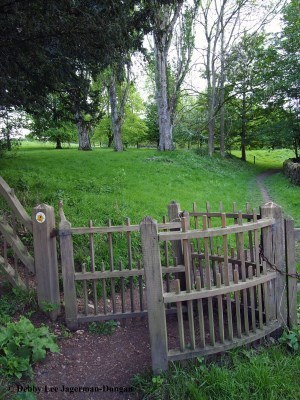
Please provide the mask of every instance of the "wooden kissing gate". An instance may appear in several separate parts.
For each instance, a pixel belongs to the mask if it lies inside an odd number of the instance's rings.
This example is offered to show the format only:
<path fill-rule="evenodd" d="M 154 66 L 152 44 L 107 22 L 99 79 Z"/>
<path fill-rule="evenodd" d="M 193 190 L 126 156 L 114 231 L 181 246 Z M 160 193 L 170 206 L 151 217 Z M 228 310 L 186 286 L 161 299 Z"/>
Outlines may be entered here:
<path fill-rule="evenodd" d="M 35 279 L 39 305 L 47 304 L 57 305 L 49 315 L 54 320 L 60 312 L 59 274 L 63 282 L 63 301 L 66 324 L 71 329 L 77 329 L 80 323 L 121 319 L 143 318 L 148 316 L 153 372 L 158 373 L 167 369 L 169 361 L 181 360 L 220 352 L 258 340 L 285 326 L 291 327 L 297 322 L 296 309 L 295 233 L 293 220 L 282 215 L 281 207 L 273 203 L 262 205 L 259 215 L 247 205 L 246 212 L 237 211 L 234 203 L 233 212 L 224 212 L 221 205 L 219 212 L 211 212 L 207 202 L 205 212 L 198 212 L 195 202 L 191 212 L 182 212 L 178 203 L 172 201 L 168 207 L 168 218 L 164 217 L 160 224 L 146 216 L 139 225 L 132 225 L 127 218 L 124 225 L 114 226 L 109 219 L 107 226 L 95 227 L 91 220 L 88 227 L 72 227 L 59 204 L 60 223 L 57 230 L 53 207 L 42 204 L 33 209 L 32 218 L 28 215 L 9 186 L 0 177 L 0 193 L 13 211 L 11 219 L 0 216 L 0 231 L 3 244 L 0 249 L 0 266 L 12 284 L 28 288 L 28 274 L 36 275 Z M 18 232 L 16 220 L 20 222 L 25 232 L 32 236 L 34 250 L 31 255 L 22 242 L 22 235 Z M 57 254 L 58 243 L 60 250 Z"/>

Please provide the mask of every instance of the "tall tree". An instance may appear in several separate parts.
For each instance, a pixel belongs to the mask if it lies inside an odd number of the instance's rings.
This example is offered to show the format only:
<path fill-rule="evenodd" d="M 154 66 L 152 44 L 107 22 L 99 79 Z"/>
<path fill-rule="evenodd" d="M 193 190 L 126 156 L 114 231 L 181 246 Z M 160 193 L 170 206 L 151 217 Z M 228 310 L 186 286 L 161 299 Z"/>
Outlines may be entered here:
<path fill-rule="evenodd" d="M 150 19 L 152 24 L 154 48 L 156 95 L 156 101 L 158 113 L 159 135 L 159 150 L 173 150 L 173 129 L 175 113 L 181 86 L 186 75 L 189 69 L 194 42 L 194 37 L 193 33 L 194 21 L 198 6 L 198 1 L 194 1 L 193 6 L 184 5 L 184 0 L 174 1 L 169 4 L 162 4 L 154 0 L 150 1 L 151 9 L 151 14 Z M 169 63 L 169 54 L 172 44 L 176 53 L 175 62 Z"/>

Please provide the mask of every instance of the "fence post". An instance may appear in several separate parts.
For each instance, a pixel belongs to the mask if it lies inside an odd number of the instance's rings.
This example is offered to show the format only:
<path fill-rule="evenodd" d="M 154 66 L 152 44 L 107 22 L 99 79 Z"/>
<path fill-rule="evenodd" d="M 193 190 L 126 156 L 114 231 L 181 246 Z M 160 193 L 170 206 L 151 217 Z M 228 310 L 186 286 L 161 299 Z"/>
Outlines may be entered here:
<path fill-rule="evenodd" d="M 58 267 L 57 260 L 56 237 L 51 235 L 55 227 L 55 217 L 53 207 L 45 204 L 41 204 L 33 208 L 32 218 L 33 228 L 34 253 L 37 282 L 37 289 L 38 303 L 41 308 L 52 305 L 53 307 L 57 306 L 57 308 L 49 312 L 51 319 L 55 320 L 60 312 L 60 297 L 59 290 Z"/>
<path fill-rule="evenodd" d="M 262 236 L 263 252 L 265 256 L 269 261 L 271 263 L 275 265 L 277 269 L 277 274 L 275 287 L 273 287 L 274 283 L 270 280 L 269 287 L 269 297 L 270 319 L 278 319 L 282 324 L 287 325 L 287 294 L 286 279 L 285 248 L 284 244 L 285 240 L 284 233 L 284 222 L 282 214 L 282 208 L 273 202 L 269 202 L 261 206 L 261 218 L 275 218 L 275 224 L 264 228 L 262 228 Z"/>
<path fill-rule="evenodd" d="M 163 299 L 163 285 L 161 268 L 160 251 L 158 240 L 158 229 L 156 221 L 154 221 L 149 217 L 145 217 L 140 224 L 140 229 L 142 248 L 146 287 L 148 316 L 152 361 L 152 367 L 154 374 L 157 374 L 168 369 L 168 358 L 166 318 L 165 313 L 165 307 Z"/>
<path fill-rule="evenodd" d="M 72 236 L 70 231 L 71 225 L 69 221 L 67 221 L 63 213 L 62 209 L 60 209 L 61 221 L 59 225 L 60 233 L 60 242 L 61 260 L 63 281 L 64 299 L 66 322 L 67 325 L 70 330 L 74 330 L 78 329 L 77 310 L 77 301 L 75 283 L 74 276 L 75 270 L 74 266 L 73 245 Z"/>
<path fill-rule="evenodd" d="M 285 243 L 286 265 L 286 270 L 287 274 L 295 276 L 296 272 L 295 251 L 295 240 L 294 221 L 291 217 L 286 217 L 284 223 L 285 221 Z M 297 322 L 297 280 L 291 276 L 287 276 L 287 290 L 288 296 L 287 301 L 288 311 L 287 320 L 289 328 L 292 328 Z"/>

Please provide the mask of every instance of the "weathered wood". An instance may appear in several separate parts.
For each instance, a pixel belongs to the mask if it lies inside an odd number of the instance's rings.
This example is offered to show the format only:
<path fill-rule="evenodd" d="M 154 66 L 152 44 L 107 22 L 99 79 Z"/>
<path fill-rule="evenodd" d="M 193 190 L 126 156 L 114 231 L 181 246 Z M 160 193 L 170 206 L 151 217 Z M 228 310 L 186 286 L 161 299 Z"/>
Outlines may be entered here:
<path fill-rule="evenodd" d="M 276 284 L 274 288 L 274 282 L 270 282 L 268 295 L 269 299 L 269 314 L 271 319 L 277 318 L 282 324 L 287 325 L 287 299 L 286 276 L 285 251 L 284 244 L 285 240 L 284 233 L 284 222 L 281 207 L 270 201 L 261 207 L 261 212 L 262 218 L 267 218 L 276 219 L 272 227 L 265 227 L 262 232 L 263 253 L 270 263 L 275 265 L 277 269 L 277 275 Z"/>
<path fill-rule="evenodd" d="M 254 291 L 254 287 L 250 287 L 252 288 L 249 288 L 250 294 L 250 298 L 251 316 L 252 328 L 253 332 L 256 332 L 256 319 L 255 306 Z M 253 271 L 252 267 L 249 267 L 248 274 L 250 280 L 254 279 L 253 278 Z"/>
<path fill-rule="evenodd" d="M 229 267 L 228 246 L 228 240 L 227 235 L 223 235 L 222 238 L 223 249 L 224 259 L 224 274 L 223 272 L 225 286 L 229 286 L 230 284 Z M 230 293 L 227 293 L 226 296 L 227 321 L 228 327 L 228 336 L 229 340 L 233 340 L 233 330 L 232 313 L 231 300 Z M 226 228 L 226 214 L 222 212 L 221 217 L 221 222 L 222 228 Z"/>
<path fill-rule="evenodd" d="M 178 239 L 180 240 L 173 240 L 172 243 L 172 251 L 174 260 L 174 264 L 182 265 L 184 257 L 183 254 L 182 242 L 180 238 Z M 180 205 L 174 201 L 172 201 L 168 206 L 168 216 L 170 223 L 173 223 L 178 221 L 180 217 Z M 175 276 L 180 279 L 181 286 L 181 290 L 186 288 L 185 276 L 184 274 L 176 274 Z M 170 226 L 170 232 L 164 232 L 166 233 L 164 234 L 169 234 L 173 231 L 178 231 L 180 232 L 182 225 L 181 221 L 180 223 L 180 227 L 176 227 L 172 228 Z M 167 226 L 164 227 L 167 228 Z"/>
<path fill-rule="evenodd" d="M 15 270 L 10 264 L 7 260 L 5 260 L 0 254 L 0 266 L 3 270 L 4 273 L 8 280 L 12 285 L 16 287 L 20 287 L 24 289 L 26 289 L 26 286 L 20 278 L 19 280 L 17 276 L 16 275 Z"/>
<path fill-rule="evenodd" d="M 147 301 L 149 328 L 152 360 L 152 369 L 155 374 L 158 374 L 168 369 L 168 358 L 167 353 L 168 349 L 167 344 L 167 332 L 165 310 L 163 295 L 163 286 L 161 269 L 160 252 L 158 240 L 158 230 L 157 223 L 149 217 L 145 217 L 140 224 L 140 228 L 145 276 L 147 291 Z"/>
<path fill-rule="evenodd" d="M 88 297 L 87 282 L 85 279 L 83 282 L 83 291 L 84 307 L 84 311 L 85 315 L 87 315 L 89 314 L 88 309 Z M 82 265 L 82 273 L 85 274 L 86 272 L 86 265 L 84 262 Z"/>
<path fill-rule="evenodd" d="M 294 232 L 295 236 L 295 240 L 298 241 L 300 241 L 300 228 L 295 228 Z"/>
<path fill-rule="evenodd" d="M 35 265 L 33 257 L 30 255 L 27 249 L 23 244 L 19 237 L 14 233 L 14 231 L 4 219 L 4 218 L 0 216 L 0 231 L 7 243 L 12 247 L 14 251 L 25 266 L 31 273 L 35 273 Z"/>
<path fill-rule="evenodd" d="M 276 272 L 268 272 L 268 275 L 263 275 L 259 278 L 255 277 L 252 279 L 246 279 L 246 282 L 240 282 L 240 281 L 230 284 L 230 286 L 225 286 L 223 285 L 219 288 L 213 287 L 210 289 L 204 289 L 199 292 L 193 289 L 190 293 L 186 293 L 186 291 L 181 291 L 180 295 L 174 295 L 174 292 L 168 293 L 164 293 L 163 297 L 165 303 L 170 303 L 178 301 L 182 301 L 195 300 L 201 298 L 208 298 L 213 297 L 219 295 L 224 295 L 224 294 L 238 291 L 252 287 L 276 279 Z M 237 270 L 234 271 L 238 274 Z"/>
<path fill-rule="evenodd" d="M 50 311 L 50 316 L 54 321 L 60 313 L 60 299 L 58 273 L 57 257 L 56 238 L 51 235 L 53 230 L 55 229 L 55 217 L 53 207 L 45 204 L 41 204 L 34 208 L 32 216 L 33 227 L 34 254 L 37 283 L 37 291 L 38 303 L 40 307 L 43 307 L 44 302 L 57 305 L 57 309 L 51 312 Z"/>
<path fill-rule="evenodd" d="M 131 237 L 131 233 L 129 230 L 127 233 L 126 231 L 127 242 L 127 246 L 128 262 L 129 270 L 132 270 L 132 250 Z M 131 311 L 134 312 L 135 310 L 134 298 L 133 289 L 133 278 L 131 275 L 129 278 L 130 295 L 131 307 Z M 126 218 L 126 226 L 130 226 L 130 219 L 128 218 Z"/>
<path fill-rule="evenodd" d="M 296 272 L 295 251 L 295 238 L 294 223 L 293 219 L 289 218 L 285 218 L 285 243 L 286 263 L 287 283 L 287 296 L 288 294 L 287 303 L 288 308 L 287 313 L 287 318 L 288 326 L 291 328 L 296 325 L 297 321 L 297 281 L 295 277 Z"/>
<path fill-rule="evenodd" d="M 102 286 L 103 310 L 104 314 L 107 314 L 107 301 L 106 284 L 106 278 L 102 278 Z M 105 270 L 105 266 L 103 262 L 102 262 L 101 267 L 101 271 L 103 274 Z"/>
<path fill-rule="evenodd" d="M 22 224 L 31 232 L 32 232 L 32 220 L 15 195 L 13 190 L 9 186 L 1 176 L 0 177 L 0 194 L 6 201 L 8 205 L 13 211 L 15 215 Z"/>
<path fill-rule="evenodd" d="M 203 238 L 207 238 L 221 236 L 225 234 L 232 234 L 242 232 L 246 232 L 251 231 L 255 229 L 272 226 L 275 222 L 275 219 L 271 218 L 265 218 L 256 222 L 256 223 L 252 222 L 243 224 L 242 226 L 236 225 L 229 226 L 225 228 L 212 228 L 205 230 L 195 230 L 187 232 L 161 232 L 159 235 L 159 240 L 162 241 L 169 240 L 173 240 Z"/>
<path fill-rule="evenodd" d="M 244 233 L 242 232 L 243 233 L 238 233 L 238 238 L 237 247 L 239 256 L 241 263 L 241 273 L 242 281 L 245 282 L 246 280 L 246 271 L 245 262 L 244 241 Z M 247 291 L 248 290 L 244 289 L 242 290 L 243 302 L 244 326 L 246 335 L 249 335 L 249 331 L 248 310 L 248 304 Z M 243 223 L 241 213 L 240 211 L 238 214 L 238 223 L 241 227 Z"/>
<path fill-rule="evenodd" d="M 94 272 L 95 272 L 95 259 L 94 240 L 94 235 L 92 234 L 89 235 L 90 245 L 90 249 L 91 267 L 91 271 Z M 93 293 L 94 309 L 94 313 L 97 314 L 98 314 L 98 305 L 97 286 L 97 282 L 95 281 L 93 281 Z M 93 225 L 92 220 L 90 220 L 89 223 L 89 227 L 92 227 Z"/>
<path fill-rule="evenodd" d="M 137 276 L 144 276 L 144 268 L 138 269 L 134 268 L 130 270 L 121 270 L 123 271 L 118 270 L 108 271 L 103 271 L 87 272 L 84 274 L 79 272 L 75 274 L 75 280 L 89 280 L 102 279 L 119 278 L 123 277 L 125 278 Z M 186 267 L 181 265 L 176 267 L 172 266 L 168 267 L 162 267 L 161 269 L 163 274 L 166 273 L 184 272 Z"/>
<path fill-rule="evenodd" d="M 225 338 L 224 333 L 224 328 L 223 309 L 222 297 L 220 294 L 218 297 L 217 295 L 218 307 L 218 316 L 219 328 L 220 342 L 223 343 L 224 343 Z M 216 278 L 217 288 L 220 288 L 221 286 L 221 277 L 220 273 L 217 273 Z"/>
<path fill-rule="evenodd" d="M 78 328 L 77 311 L 77 301 L 75 283 L 74 275 L 75 271 L 74 265 L 73 246 L 72 235 L 67 235 L 65 236 L 60 236 L 60 242 L 61 260 L 63 281 L 64 297 L 65 312 L 66 318 L 66 323 L 69 329 L 74 330 Z M 60 229 L 66 229 L 66 230 L 71 228 L 70 222 L 63 218 L 62 218 L 60 224 Z"/>
<path fill-rule="evenodd" d="M 183 352 L 185 349 L 185 341 L 184 328 L 183 319 L 182 308 L 182 304 L 181 302 L 177 302 L 176 304 L 177 310 L 178 330 L 179 333 L 180 349 Z M 175 293 L 178 294 L 180 293 L 180 280 L 178 279 L 176 279 L 175 284 Z"/>
<path fill-rule="evenodd" d="M 202 299 L 198 299 L 197 301 L 197 305 L 199 324 L 199 329 L 200 343 L 200 347 L 205 347 L 205 328 L 204 321 L 203 306 Z M 196 279 L 196 290 L 199 291 L 201 290 L 201 280 L 200 276 L 197 276 Z"/>
<path fill-rule="evenodd" d="M 178 350 L 170 350 L 168 353 L 168 357 L 169 361 L 178 361 L 197 357 L 198 356 L 205 356 L 214 354 L 226 351 L 236 347 L 245 345 L 252 342 L 256 341 L 268 335 L 277 330 L 280 326 L 280 322 L 274 321 L 270 326 L 266 327 L 262 330 L 258 329 L 256 333 L 252 333 L 248 336 L 241 335 L 241 338 L 236 338 L 232 341 L 225 340 L 225 343 L 217 343 L 213 346 L 208 345 L 203 348 L 198 348 L 194 350 L 186 349 L 183 353 Z"/>
<path fill-rule="evenodd" d="M 143 293 L 143 279 L 142 275 L 139 275 L 138 278 L 139 294 L 140 310 L 142 311 L 144 310 Z M 140 270 L 142 269 L 140 260 L 138 260 L 137 265 L 138 266 L 138 270 Z"/>
<path fill-rule="evenodd" d="M 107 234 L 108 238 L 109 254 L 109 258 L 110 270 L 113 271 L 114 271 L 114 254 L 113 249 L 112 232 L 108 232 Z M 113 278 L 110 279 L 111 287 L 111 300 L 114 314 L 116 311 L 116 306 L 115 287 L 115 279 Z M 109 219 L 108 224 L 109 227 L 111 227 L 111 219 Z"/>
<path fill-rule="evenodd" d="M 71 228 L 70 231 L 73 235 L 80 234 L 88 234 L 93 233 L 93 234 L 97 233 L 101 234 L 129 232 L 138 232 L 139 230 L 139 225 L 131 225 L 127 226 L 125 225 L 115 226 L 109 225 L 111 226 L 103 227 L 81 227 Z M 180 229 L 181 225 L 181 223 L 177 221 L 173 221 L 175 222 L 169 222 L 165 224 L 161 223 L 158 224 L 158 229 Z M 58 230 L 58 235 L 64 234 L 66 232 L 62 229 Z"/>
<path fill-rule="evenodd" d="M 221 218 L 221 217 L 223 213 L 222 211 L 218 212 L 198 212 L 193 210 L 189 213 L 191 217 L 202 217 L 203 215 L 207 215 L 205 216 L 210 217 Z M 238 218 L 238 214 L 235 210 L 235 212 L 226 212 L 226 218 Z M 252 219 L 253 215 L 252 213 L 243 213 L 242 216 L 243 219 Z"/>
<path fill-rule="evenodd" d="M 241 327 L 241 323 L 240 304 L 240 293 L 239 291 L 235 291 L 234 295 L 235 299 L 235 308 L 236 314 L 237 332 L 237 337 L 240 338 L 241 338 L 242 332 Z M 234 271 L 234 282 L 239 288 L 239 274 L 236 268 Z"/>

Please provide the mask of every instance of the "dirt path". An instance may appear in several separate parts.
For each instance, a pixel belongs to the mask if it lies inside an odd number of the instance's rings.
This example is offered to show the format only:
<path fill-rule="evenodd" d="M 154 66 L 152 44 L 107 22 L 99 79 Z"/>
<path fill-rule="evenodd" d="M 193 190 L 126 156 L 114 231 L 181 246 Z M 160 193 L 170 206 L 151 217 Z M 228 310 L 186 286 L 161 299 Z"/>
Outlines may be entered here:
<path fill-rule="evenodd" d="M 262 194 L 263 200 L 265 203 L 272 201 L 272 199 L 269 193 L 266 188 L 264 183 L 265 179 L 273 175 L 281 172 L 283 170 L 281 169 L 270 169 L 260 174 L 256 177 L 256 181 L 259 188 Z"/>
<path fill-rule="evenodd" d="M 127 321 L 126 326 L 121 326 L 111 335 L 93 335 L 87 331 L 87 326 L 83 326 L 70 337 L 59 341 L 60 353 L 49 354 L 45 360 L 35 367 L 35 383 L 40 391 L 37 396 L 39 400 L 61 400 L 65 399 L 76 400 L 135 400 L 140 397 L 131 389 L 131 379 L 135 374 L 144 373 L 151 368 L 151 361 L 149 337 L 147 319 L 142 320 Z M 61 329 L 58 323 L 57 328 L 58 335 Z"/>

